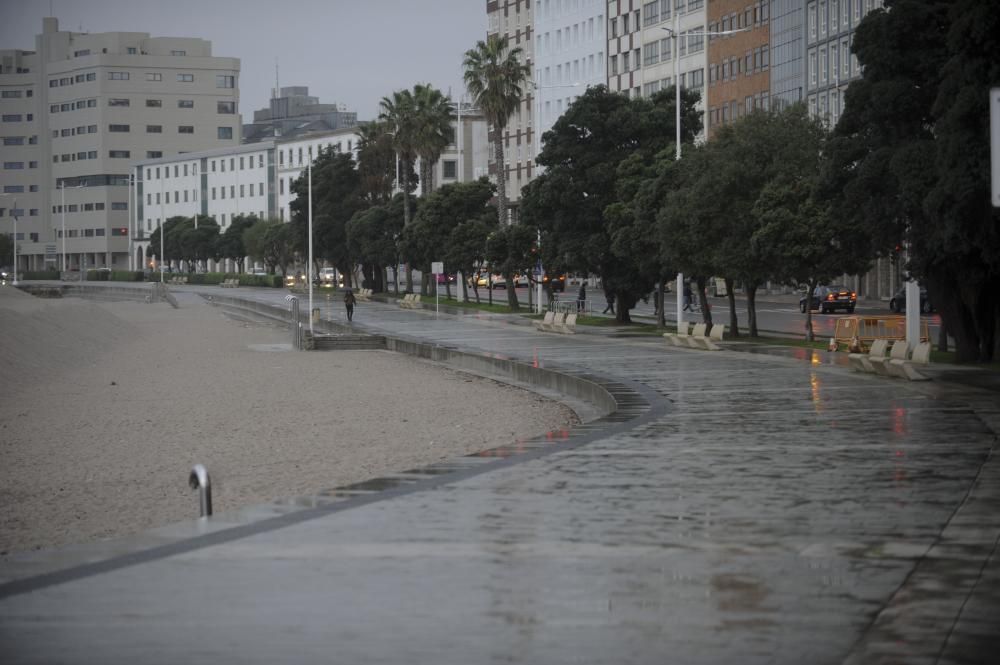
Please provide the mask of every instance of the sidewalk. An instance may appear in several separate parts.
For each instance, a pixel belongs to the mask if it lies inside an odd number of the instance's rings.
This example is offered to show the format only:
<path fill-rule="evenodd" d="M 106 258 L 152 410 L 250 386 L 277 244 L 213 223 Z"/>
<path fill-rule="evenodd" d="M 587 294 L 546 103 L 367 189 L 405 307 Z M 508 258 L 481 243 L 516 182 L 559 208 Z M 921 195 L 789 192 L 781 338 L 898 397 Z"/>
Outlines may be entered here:
<path fill-rule="evenodd" d="M 497 317 L 456 316 L 369 302 L 356 310 L 355 327 L 456 358 L 461 353 L 548 370 L 592 383 L 614 395 L 621 409 L 567 432 L 339 492 L 259 508 L 255 519 L 225 515 L 149 534 L 139 550 L 109 542 L 103 552 L 48 554 L 68 567 L 61 573 L 0 584 L 0 650 L 8 662 L 448 663 L 988 663 L 1000 652 L 1000 569 L 996 556 L 1000 525 L 1000 471 L 995 454 L 1000 408 L 995 394 L 950 383 L 913 384 L 853 374 L 817 355 L 794 349 L 784 353 L 698 352 L 665 347 L 662 340 L 540 333 Z M 248 290 L 232 295 L 278 302 L 285 294 Z M 341 322 L 342 312 L 333 307 L 322 316 Z"/>

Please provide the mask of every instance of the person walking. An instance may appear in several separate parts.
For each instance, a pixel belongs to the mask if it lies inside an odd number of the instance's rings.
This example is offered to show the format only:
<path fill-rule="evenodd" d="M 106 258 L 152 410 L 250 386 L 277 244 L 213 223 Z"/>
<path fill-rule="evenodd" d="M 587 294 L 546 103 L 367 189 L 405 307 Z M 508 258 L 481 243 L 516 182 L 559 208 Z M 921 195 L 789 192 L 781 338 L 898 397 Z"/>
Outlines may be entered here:
<path fill-rule="evenodd" d="M 586 283 L 582 283 L 578 295 L 578 312 L 582 313 L 586 311 Z"/>
<path fill-rule="evenodd" d="M 684 303 L 682 311 L 694 311 L 692 305 L 692 298 L 693 294 L 689 283 L 684 281 L 683 288 L 683 301 Z"/>
<path fill-rule="evenodd" d="M 353 320 L 353 313 L 356 302 L 356 298 L 351 289 L 347 289 L 344 297 L 344 301 L 349 323 Z"/>
<path fill-rule="evenodd" d="M 606 300 L 606 307 L 602 313 L 609 313 L 613 316 L 615 313 L 614 307 L 615 305 L 615 300 L 616 298 L 614 292 L 609 290 L 605 290 Z"/>

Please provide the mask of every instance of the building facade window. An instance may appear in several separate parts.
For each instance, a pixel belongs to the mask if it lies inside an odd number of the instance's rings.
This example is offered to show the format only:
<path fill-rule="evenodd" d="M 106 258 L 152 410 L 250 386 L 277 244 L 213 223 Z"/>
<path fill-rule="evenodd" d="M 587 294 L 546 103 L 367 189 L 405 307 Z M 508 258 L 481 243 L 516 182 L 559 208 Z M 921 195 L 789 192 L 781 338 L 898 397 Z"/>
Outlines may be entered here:
<path fill-rule="evenodd" d="M 146 81 L 162 81 L 162 73 L 146 73 Z"/>
<path fill-rule="evenodd" d="M 216 88 L 225 88 L 230 89 L 235 88 L 235 76 L 227 75 L 216 75 Z"/>
<path fill-rule="evenodd" d="M 108 80 L 129 80 L 129 72 L 118 72 L 112 71 L 108 73 Z"/>
<path fill-rule="evenodd" d="M 183 134 L 194 134 L 194 126 L 178 126 L 178 133 Z"/>
<path fill-rule="evenodd" d="M 236 107 L 235 102 L 231 101 L 218 101 L 217 104 L 217 113 L 222 114 L 234 114 L 236 111 Z"/>
<path fill-rule="evenodd" d="M 194 100 L 189 100 L 181 99 L 183 100 L 178 100 L 177 104 L 178 108 L 190 109 L 194 109 Z"/>
<path fill-rule="evenodd" d="M 194 82 L 194 75 L 186 73 L 177 73 L 177 82 Z"/>
<path fill-rule="evenodd" d="M 153 108 L 162 108 L 162 100 L 158 99 L 146 99 L 146 107 Z"/>

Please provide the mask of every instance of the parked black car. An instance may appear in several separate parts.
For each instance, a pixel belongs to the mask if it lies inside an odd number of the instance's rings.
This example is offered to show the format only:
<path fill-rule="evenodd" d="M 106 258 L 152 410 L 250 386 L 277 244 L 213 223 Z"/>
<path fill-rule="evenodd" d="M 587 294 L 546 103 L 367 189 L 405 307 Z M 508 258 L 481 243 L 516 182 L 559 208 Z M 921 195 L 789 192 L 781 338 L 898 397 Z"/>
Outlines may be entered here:
<path fill-rule="evenodd" d="M 906 305 L 905 284 L 893 296 L 889 302 L 889 307 L 892 312 L 899 313 L 906 311 Z M 921 313 L 928 314 L 933 311 L 933 306 L 929 299 L 926 288 L 920 286 L 920 309 Z"/>
<path fill-rule="evenodd" d="M 843 309 L 850 313 L 854 312 L 856 304 L 856 293 L 839 284 L 830 286 L 818 286 L 814 291 L 811 299 L 810 308 L 825 314 L 839 309 Z M 800 299 L 799 306 L 800 312 L 805 313 L 807 296 L 803 295 Z"/>

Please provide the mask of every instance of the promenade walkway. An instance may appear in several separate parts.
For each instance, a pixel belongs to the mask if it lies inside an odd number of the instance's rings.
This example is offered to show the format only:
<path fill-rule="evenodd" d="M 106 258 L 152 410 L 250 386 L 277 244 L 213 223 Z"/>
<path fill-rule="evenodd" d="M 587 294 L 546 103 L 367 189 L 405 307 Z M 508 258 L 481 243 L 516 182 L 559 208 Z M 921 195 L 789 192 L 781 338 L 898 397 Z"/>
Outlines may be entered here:
<path fill-rule="evenodd" d="M 616 394 L 622 409 L 566 432 L 345 491 L 262 507 L 251 517 L 222 515 L 119 543 L 48 555 L 31 573 L 0 585 L 0 652 L 7 663 L 244 663 L 995 663 L 1000 661 L 1000 470 L 995 453 L 1000 422 L 998 394 L 946 382 L 915 384 L 853 374 L 830 361 L 832 354 L 701 352 L 666 347 L 660 340 L 622 339 L 602 334 L 554 335 L 490 315 L 450 315 L 374 302 L 357 307 L 354 329 L 540 367 L 591 380 Z M 318 300 L 323 317 L 343 322 L 343 307 Z M 283 294 L 246 289 L 238 296 L 280 302 Z M 373 409 L 371 419 L 392 417 Z"/>

